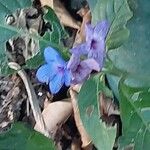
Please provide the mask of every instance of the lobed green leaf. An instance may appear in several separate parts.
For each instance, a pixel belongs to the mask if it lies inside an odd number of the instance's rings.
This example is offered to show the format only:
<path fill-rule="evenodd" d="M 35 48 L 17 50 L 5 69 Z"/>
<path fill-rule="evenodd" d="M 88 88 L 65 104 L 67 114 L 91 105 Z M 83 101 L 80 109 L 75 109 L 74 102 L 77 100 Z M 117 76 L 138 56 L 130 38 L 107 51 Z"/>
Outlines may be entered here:
<path fill-rule="evenodd" d="M 133 88 L 128 86 L 121 80 L 119 85 L 120 101 L 120 105 L 121 117 L 123 125 L 123 134 L 120 138 L 119 143 L 119 149 L 125 149 L 128 147 L 132 148 L 136 150 L 149 150 L 150 144 L 150 102 L 149 104 L 150 93 L 149 88 L 141 89 L 143 88 Z"/>
<path fill-rule="evenodd" d="M 82 87 L 78 96 L 78 102 L 80 114 L 83 124 L 85 128 L 89 134 L 94 144 L 98 149 L 107 150 L 111 150 L 113 147 L 115 141 L 116 133 L 116 127 L 110 127 L 106 126 L 106 124 L 100 120 L 100 115 L 99 100 L 99 96 L 100 92 L 105 91 L 106 91 L 105 87 L 100 82 L 100 75 L 97 75 L 92 77 L 84 83 Z"/>

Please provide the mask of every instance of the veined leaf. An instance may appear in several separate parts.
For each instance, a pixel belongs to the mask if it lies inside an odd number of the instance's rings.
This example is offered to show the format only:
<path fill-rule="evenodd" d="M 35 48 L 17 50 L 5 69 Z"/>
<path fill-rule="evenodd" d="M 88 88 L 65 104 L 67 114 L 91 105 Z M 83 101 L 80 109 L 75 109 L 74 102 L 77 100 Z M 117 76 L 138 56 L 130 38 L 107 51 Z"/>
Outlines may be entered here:
<path fill-rule="evenodd" d="M 115 50 L 108 53 L 110 58 L 112 62 L 115 66 L 123 71 L 128 73 L 129 75 L 128 79 L 126 81 L 127 84 L 131 86 L 142 87 L 146 86 L 149 87 L 150 85 L 150 77 L 149 79 L 150 73 L 150 68 L 148 64 L 149 64 L 150 60 L 150 37 L 149 39 L 150 29 L 149 31 L 150 22 L 148 18 L 150 17 L 149 11 L 150 7 L 150 1 L 146 0 L 142 1 L 143 0 L 136 1 L 134 0 L 129 3 L 132 10 L 134 14 L 134 17 L 129 21 L 127 25 L 130 30 L 130 36 L 128 40 L 120 47 Z"/>
<path fill-rule="evenodd" d="M 137 0 L 131 0 L 133 1 L 129 1 L 129 5 L 132 10 L 134 15 L 127 25 L 128 29 L 130 29 L 130 35 L 128 40 L 120 47 L 112 51 L 108 51 L 108 55 L 111 60 L 112 64 L 123 72 L 125 72 L 129 75 L 126 78 L 125 83 L 130 86 L 135 87 L 149 87 L 150 85 L 150 69 L 149 65 L 150 59 L 150 37 L 149 39 L 150 32 L 149 28 L 150 24 L 150 20 L 148 19 L 150 16 L 149 12 L 150 6 L 150 1 L 148 0 L 141 0 L 135 1 Z M 109 75 L 108 78 L 111 88 L 112 88 L 116 95 L 118 95 L 118 82 L 120 79 L 120 77 Z"/>
<path fill-rule="evenodd" d="M 54 43 L 59 44 L 62 42 L 59 40 L 64 39 L 69 35 L 65 32 L 65 31 L 62 25 L 61 25 L 59 20 L 53 9 L 47 7 L 48 11 L 47 9 L 47 14 L 46 12 L 44 17 L 45 21 L 48 21 L 52 26 L 52 31 L 49 36 L 51 37 L 49 37 L 50 39 L 48 40 Z"/>
<path fill-rule="evenodd" d="M 52 141 L 46 137 L 39 133 L 31 129 L 26 127 L 21 123 L 15 123 L 10 130 L 5 133 L 0 134 L 0 149 L 3 150 L 55 150 L 55 147 Z"/>
<path fill-rule="evenodd" d="M 128 147 L 131 147 L 135 149 L 133 150 L 149 150 L 150 146 L 150 101 L 149 103 L 150 97 L 150 93 L 149 89 L 133 88 L 126 85 L 121 81 L 120 82 L 119 86 L 120 98 L 120 107 L 121 115 L 123 126 L 123 134 L 119 141 L 119 149 L 123 150 L 124 149 Z"/>
<path fill-rule="evenodd" d="M 93 11 L 95 7 L 98 0 L 88 0 L 88 3 L 91 11 L 92 10 Z"/>
<path fill-rule="evenodd" d="M 98 75 L 92 77 L 84 83 L 82 87 L 78 96 L 78 100 L 80 115 L 84 126 L 93 141 L 94 145 L 99 149 L 106 150 L 111 150 L 113 147 L 115 141 L 116 133 L 116 128 L 114 127 L 109 127 L 104 124 L 100 119 L 99 97 L 99 93 L 105 89 L 102 88 L 104 88 L 100 83 L 100 75 Z M 87 93 L 88 90 L 88 95 Z"/>

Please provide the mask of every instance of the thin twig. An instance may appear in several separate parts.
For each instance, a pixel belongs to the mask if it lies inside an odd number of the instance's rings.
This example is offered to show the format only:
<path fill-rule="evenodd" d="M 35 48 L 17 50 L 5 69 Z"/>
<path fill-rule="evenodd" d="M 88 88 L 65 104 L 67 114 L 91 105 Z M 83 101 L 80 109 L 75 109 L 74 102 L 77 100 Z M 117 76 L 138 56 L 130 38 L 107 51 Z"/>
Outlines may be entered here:
<path fill-rule="evenodd" d="M 34 90 L 33 86 L 30 81 L 30 80 L 27 75 L 25 71 L 22 69 L 21 69 L 20 65 L 14 62 L 11 62 L 8 64 L 10 68 L 16 70 L 18 74 L 21 78 L 25 86 L 28 96 L 29 101 L 31 106 L 31 108 L 33 112 L 34 117 L 36 122 L 39 126 L 41 130 L 40 129 L 41 133 L 42 133 L 46 136 L 51 138 L 51 136 L 46 128 L 42 115 L 38 102 L 37 97 Z"/>
<path fill-rule="evenodd" d="M 29 106 L 30 104 L 28 103 L 30 103 L 28 99 L 27 98 L 26 105 L 27 116 L 28 118 L 30 114 L 30 110 Z"/>

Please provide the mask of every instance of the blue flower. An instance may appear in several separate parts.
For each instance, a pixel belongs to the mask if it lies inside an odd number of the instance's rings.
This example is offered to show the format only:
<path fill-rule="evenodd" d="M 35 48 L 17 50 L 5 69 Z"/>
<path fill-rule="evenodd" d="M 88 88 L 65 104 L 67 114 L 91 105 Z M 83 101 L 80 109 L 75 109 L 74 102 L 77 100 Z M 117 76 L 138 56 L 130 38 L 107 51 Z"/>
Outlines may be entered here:
<path fill-rule="evenodd" d="M 49 90 L 50 88 L 51 93 L 55 94 L 60 90 L 64 83 L 65 83 L 66 86 L 68 86 L 70 85 L 71 77 L 70 72 L 67 68 L 67 62 L 65 62 L 57 51 L 51 47 L 47 47 L 44 51 L 44 55 L 46 64 L 42 65 L 38 70 L 36 74 L 36 76 L 40 82 L 45 83 L 49 85 Z"/>

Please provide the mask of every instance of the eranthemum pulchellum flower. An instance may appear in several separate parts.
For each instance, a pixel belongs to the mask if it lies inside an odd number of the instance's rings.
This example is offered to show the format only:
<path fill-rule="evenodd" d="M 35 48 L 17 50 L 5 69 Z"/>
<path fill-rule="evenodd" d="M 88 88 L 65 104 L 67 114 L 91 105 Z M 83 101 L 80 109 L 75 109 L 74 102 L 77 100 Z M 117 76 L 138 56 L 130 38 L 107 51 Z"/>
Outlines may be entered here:
<path fill-rule="evenodd" d="M 99 65 L 98 64 L 94 59 L 90 59 L 80 60 L 80 59 L 77 55 L 73 54 L 72 55 L 68 63 L 67 68 L 71 70 L 71 76 L 72 78 L 71 83 L 74 84 L 82 83 L 83 81 L 89 77 L 89 74 L 93 71 L 91 70 L 100 71 Z"/>
<path fill-rule="evenodd" d="M 64 83 L 65 83 L 66 86 L 69 86 L 70 84 L 71 78 L 70 73 L 66 66 L 67 66 L 67 63 L 65 62 L 57 51 L 51 47 L 47 47 L 44 51 L 45 62 L 47 62 L 39 68 L 36 74 L 36 76 L 40 82 L 45 83 L 49 85 L 49 90 L 50 88 L 51 93 L 55 94 L 56 93 L 60 90 Z"/>
<path fill-rule="evenodd" d="M 99 63 L 100 67 L 101 68 L 102 68 L 104 60 L 105 54 L 105 39 L 108 32 L 109 27 L 109 23 L 107 21 L 103 21 L 98 23 L 97 23 L 95 27 L 91 27 L 93 26 L 90 24 L 86 24 L 85 28 L 86 34 L 86 50 L 88 54 L 88 58 L 92 58 L 96 60 Z"/>
<path fill-rule="evenodd" d="M 91 24 L 86 24 L 85 28 L 86 38 L 86 42 L 81 44 L 76 47 L 72 48 L 71 51 L 72 55 L 70 60 L 67 66 L 71 71 L 72 75 L 72 81 L 79 83 L 83 82 L 89 75 L 92 71 L 92 70 L 99 71 L 100 71 L 103 65 L 105 54 L 105 40 L 109 27 L 109 25 L 107 21 L 103 21 L 99 23 L 94 27 L 93 28 Z M 87 59 L 86 59 L 82 61 L 80 59 L 81 56 L 87 56 Z"/>

